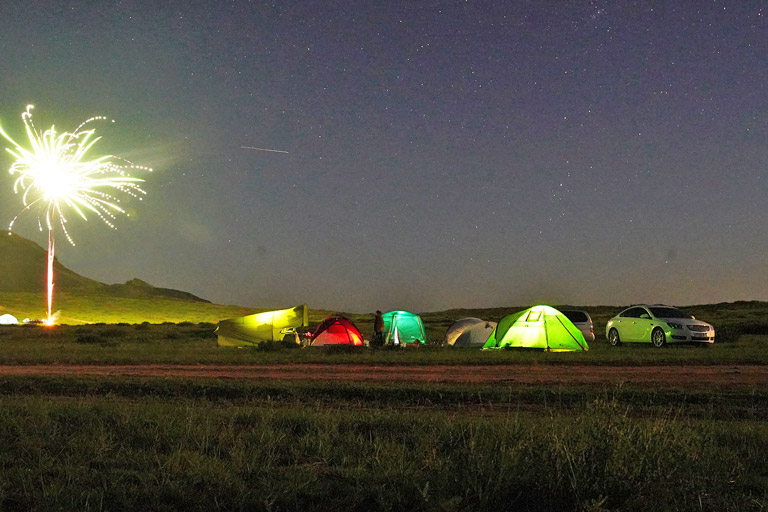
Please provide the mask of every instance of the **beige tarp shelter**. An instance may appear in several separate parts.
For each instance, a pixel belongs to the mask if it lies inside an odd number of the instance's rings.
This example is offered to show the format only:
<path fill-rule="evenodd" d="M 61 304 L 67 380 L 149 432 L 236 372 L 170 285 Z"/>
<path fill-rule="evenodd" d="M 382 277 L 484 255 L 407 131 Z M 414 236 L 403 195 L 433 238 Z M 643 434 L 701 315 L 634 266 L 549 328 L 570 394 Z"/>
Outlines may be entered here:
<path fill-rule="evenodd" d="M 259 313 L 220 321 L 217 328 L 219 346 L 239 347 L 254 346 L 266 341 L 281 341 L 287 333 L 292 333 L 295 329 L 308 326 L 308 308 L 306 304 L 292 308 Z"/>

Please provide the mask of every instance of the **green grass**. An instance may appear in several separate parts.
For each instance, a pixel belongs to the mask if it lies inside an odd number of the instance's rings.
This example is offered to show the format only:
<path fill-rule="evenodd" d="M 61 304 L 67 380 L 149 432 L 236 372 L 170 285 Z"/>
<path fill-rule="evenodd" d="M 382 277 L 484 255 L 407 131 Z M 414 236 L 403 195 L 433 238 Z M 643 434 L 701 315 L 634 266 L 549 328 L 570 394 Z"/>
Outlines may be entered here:
<path fill-rule="evenodd" d="M 223 319 L 250 314 L 258 310 L 236 306 L 225 306 L 201 302 L 162 298 L 123 298 L 104 295 L 60 293 L 55 296 L 54 309 L 61 311 L 60 322 L 70 324 L 105 323 L 136 323 L 149 322 L 153 323 L 190 321 L 199 322 L 217 322 Z M 46 317 L 46 299 L 44 293 L 18 292 L 0 292 L 0 314 L 9 313 L 21 320 L 28 318 L 35 320 Z"/>
<path fill-rule="evenodd" d="M 149 397 L 173 402 L 203 400 L 229 406 L 297 407 L 347 409 L 381 409 L 420 412 L 436 410 L 468 415 L 525 414 L 537 415 L 553 411 L 579 411 L 595 400 L 610 400 L 636 418 L 663 413 L 674 407 L 678 416 L 696 419 L 768 420 L 768 391 L 755 386 L 732 389 L 703 388 L 683 390 L 670 387 L 633 384 L 601 385 L 557 385 L 453 384 L 397 382 L 391 383 L 286 381 L 141 377 L 49 376 L 0 376 L 0 395 L 8 397 L 39 396 L 77 398 L 84 397 L 93 398 L 141 400 Z"/>

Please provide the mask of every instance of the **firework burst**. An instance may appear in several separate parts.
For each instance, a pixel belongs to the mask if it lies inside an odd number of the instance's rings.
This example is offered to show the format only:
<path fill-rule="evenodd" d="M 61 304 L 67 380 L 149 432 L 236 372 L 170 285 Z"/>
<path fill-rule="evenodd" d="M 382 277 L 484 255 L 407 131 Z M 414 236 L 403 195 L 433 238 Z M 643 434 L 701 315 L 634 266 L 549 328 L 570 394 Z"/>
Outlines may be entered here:
<path fill-rule="evenodd" d="M 60 226 L 68 241 L 75 245 L 67 226 L 67 213 L 73 212 L 87 221 L 87 213 L 93 213 L 111 228 L 115 228 L 113 222 L 119 214 L 127 214 L 120 204 L 119 195 L 124 194 L 141 199 L 145 192 L 139 184 L 145 180 L 129 176 L 129 170 L 151 171 L 149 167 L 139 166 L 113 155 L 92 157 L 90 153 L 94 145 L 101 139 L 90 126 L 92 122 L 108 120 L 101 116 L 91 117 L 79 125 L 74 131 L 57 133 L 54 126 L 43 132 L 38 130 L 33 123 L 31 113 L 33 106 L 29 105 L 22 117 L 29 143 L 28 148 L 14 141 L 0 126 L 0 134 L 11 143 L 12 147 L 5 149 L 16 159 L 8 171 L 15 177 L 13 191 L 22 196 L 23 210 L 14 217 L 9 226 L 10 231 L 18 217 L 26 211 L 37 212 L 40 231 L 45 226 L 48 231 L 48 323 L 53 323 L 52 306 L 54 248 L 54 227 Z"/>

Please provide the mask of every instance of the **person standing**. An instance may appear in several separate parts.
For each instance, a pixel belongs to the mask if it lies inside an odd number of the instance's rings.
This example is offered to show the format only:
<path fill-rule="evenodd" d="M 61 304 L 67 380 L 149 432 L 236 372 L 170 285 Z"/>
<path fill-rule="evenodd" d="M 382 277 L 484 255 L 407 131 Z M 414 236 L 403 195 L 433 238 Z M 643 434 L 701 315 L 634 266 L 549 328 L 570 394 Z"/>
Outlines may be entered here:
<path fill-rule="evenodd" d="M 377 309 L 374 320 L 373 333 L 373 339 L 371 345 L 375 348 L 382 347 L 384 343 L 384 333 L 385 327 L 382 312 Z"/>

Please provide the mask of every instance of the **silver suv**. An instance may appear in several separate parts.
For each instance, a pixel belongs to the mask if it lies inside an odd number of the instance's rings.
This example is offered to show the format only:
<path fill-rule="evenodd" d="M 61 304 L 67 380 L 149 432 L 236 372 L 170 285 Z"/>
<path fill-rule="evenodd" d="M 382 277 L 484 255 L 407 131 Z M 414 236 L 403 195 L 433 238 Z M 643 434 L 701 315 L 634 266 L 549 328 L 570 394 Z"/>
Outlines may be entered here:
<path fill-rule="evenodd" d="M 595 339 L 593 322 L 589 314 L 583 310 L 560 310 L 581 332 L 588 344 L 592 343 Z"/>

